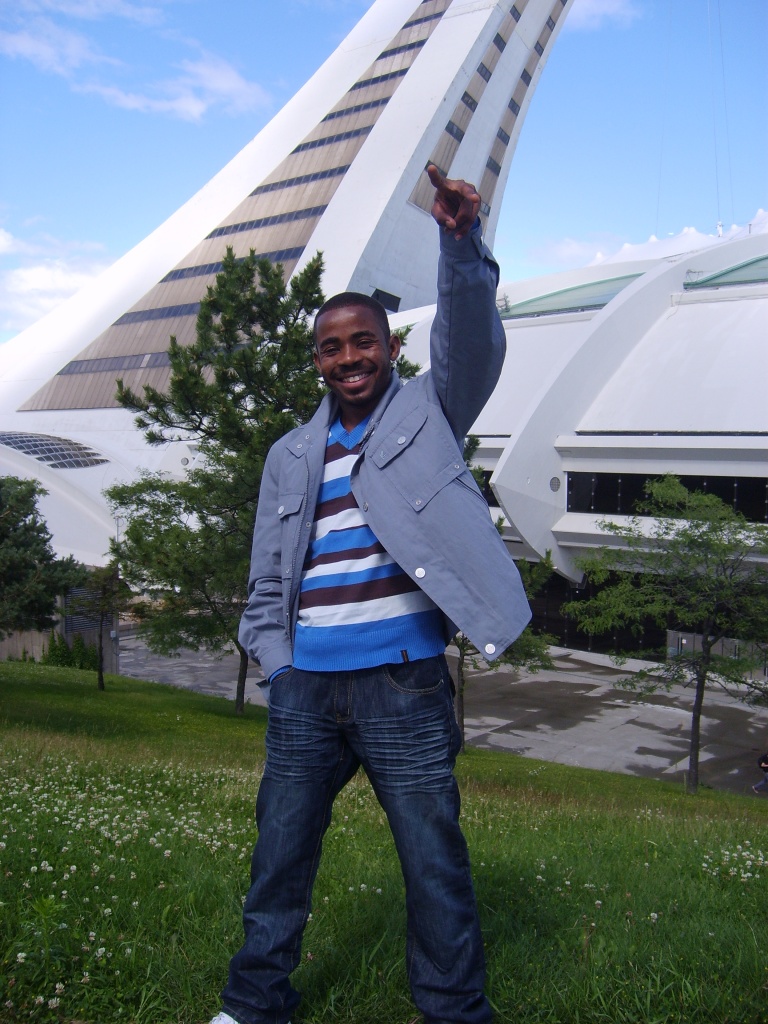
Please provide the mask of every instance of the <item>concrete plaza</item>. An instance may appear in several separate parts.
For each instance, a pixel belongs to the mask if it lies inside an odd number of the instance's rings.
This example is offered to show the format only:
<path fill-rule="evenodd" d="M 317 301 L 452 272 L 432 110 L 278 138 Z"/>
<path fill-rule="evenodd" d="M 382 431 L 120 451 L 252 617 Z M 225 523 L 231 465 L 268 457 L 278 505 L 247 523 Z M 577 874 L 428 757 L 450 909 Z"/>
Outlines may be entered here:
<path fill-rule="evenodd" d="M 617 685 L 632 667 L 619 671 L 606 656 L 555 648 L 554 669 L 534 674 L 502 668 L 469 668 L 465 697 L 465 733 L 468 743 L 478 747 L 504 751 L 557 764 L 573 765 L 683 783 L 688 757 L 688 742 L 693 694 L 689 688 L 642 697 Z M 712 688 L 705 697 L 701 731 L 700 784 L 747 795 L 762 776 L 756 765 L 757 757 L 768 748 L 768 708 L 751 708 Z M 120 641 L 120 673 L 233 699 L 239 659 L 232 654 L 217 660 L 202 652 L 182 651 L 176 659 L 154 656 L 133 634 L 126 634 Z M 259 666 L 250 666 L 245 700 L 264 705 L 257 681 L 261 678 Z"/>

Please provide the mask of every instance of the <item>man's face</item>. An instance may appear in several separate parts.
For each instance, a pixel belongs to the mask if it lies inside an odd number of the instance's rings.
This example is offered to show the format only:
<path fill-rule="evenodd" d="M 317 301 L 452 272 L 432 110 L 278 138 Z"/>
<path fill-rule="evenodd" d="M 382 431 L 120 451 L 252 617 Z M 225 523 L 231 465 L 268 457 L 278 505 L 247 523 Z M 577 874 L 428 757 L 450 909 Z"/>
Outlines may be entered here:
<path fill-rule="evenodd" d="M 316 341 L 314 361 L 325 382 L 338 399 L 342 423 L 349 431 L 372 412 L 389 383 L 391 371 L 390 361 L 396 359 L 400 350 L 400 339 L 393 335 L 386 339 L 373 311 L 364 306 L 349 306 L 328 310 L 318 318 L 315 325 Z"/>

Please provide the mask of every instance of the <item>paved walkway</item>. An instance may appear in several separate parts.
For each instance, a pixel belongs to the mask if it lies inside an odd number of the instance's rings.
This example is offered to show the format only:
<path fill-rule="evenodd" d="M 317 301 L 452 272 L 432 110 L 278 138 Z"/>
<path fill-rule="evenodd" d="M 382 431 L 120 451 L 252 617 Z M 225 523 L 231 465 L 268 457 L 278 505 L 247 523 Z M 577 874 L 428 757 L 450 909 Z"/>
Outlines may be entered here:
<path fill-rule="evenodd" d="M 585 652 L 556 649 L 554 669 L 534 675 L 502 668 L 469 670 L 465 698 L 465 735 L 470 744 L 561 764 L 572 765 L 682 782 L 687 764 L 692 692 L 683 689 L 642 698 L 616 685 L 626 673 L 618 671 L 606 657 Z M 700 782 L 707 786 L 750 795 L 751 785 L 763 778 L 756 765 L 757 757 L 768 748 L 768 709 L 751 709 L 712 689 L 706 696 L 701 728 Z M 147 679 L 234 699 L 238 661 L 232 654 L 218 660 L 202 653 L 182 651 L 177 659 L 153 656 L 137 638 L 129 634 L 120 639 L 120 671 L 125 675 Z M 261 675 L 259 667 L 250 667 L 245 700 L 264 705 L 257 682 Z"/>

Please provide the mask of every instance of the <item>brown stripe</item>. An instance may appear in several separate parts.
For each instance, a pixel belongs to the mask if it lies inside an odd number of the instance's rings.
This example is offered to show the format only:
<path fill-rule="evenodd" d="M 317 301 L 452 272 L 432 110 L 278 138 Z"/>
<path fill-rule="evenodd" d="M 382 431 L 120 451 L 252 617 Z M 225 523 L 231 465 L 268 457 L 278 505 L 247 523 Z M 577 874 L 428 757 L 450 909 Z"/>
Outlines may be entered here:
<path fill-rule="evenodd" d="M 339 442 L 334 442 L 326 447 L 324 462 L 328 464 L 350 455 L 355 455 L 359 454 L 359 443 L 351 449 L 347 448 Z"/>
<path fill-rule="evenodd" d="M 330 587 L 301 592 L 300 608 L 308 608 L 357 603 L 413 592 L 421 589 L 403 572 L 397 576 L 363 582 L 351 585 Z"/>
<path fill-rule="evenodd" d="M 305 561 L 304 568 L 305 571 L 320 565 L 325 565 L 352 560 L 363 559 L 375 554 L 385 553 L 384 547 L 378 542 L 364 547 L 352 548 L 339 551 L 325 553 L 316 557 L 310 561 Z"/>
<path fill-rule="evenodd" d="M 359 507 L 354 495 L 350 490 L 347 494 L 318 503 L 316 507 L 315 520 L 320 520 L 334 515 L 349 509 L 355 509 Z"/>

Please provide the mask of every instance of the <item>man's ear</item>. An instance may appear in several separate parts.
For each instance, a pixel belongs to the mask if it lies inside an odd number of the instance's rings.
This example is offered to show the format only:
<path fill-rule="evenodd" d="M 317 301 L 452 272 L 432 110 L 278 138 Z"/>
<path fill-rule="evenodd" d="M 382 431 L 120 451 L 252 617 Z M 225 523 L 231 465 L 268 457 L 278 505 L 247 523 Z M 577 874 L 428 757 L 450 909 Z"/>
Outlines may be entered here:
<path fill-rule="evenodd" d="M 398 358 L 401 348 L 401 340 L 399 336 L 392 334 L 389 340 L 389 350 L 390 360 L 394 361 Z"/>
<path fill-rule="evenodd" d="M 318 355 L 317 348 L 313 345 L 312 353 L 314 365 L 317 371 L 321 373 L 319 357 Z"/>

